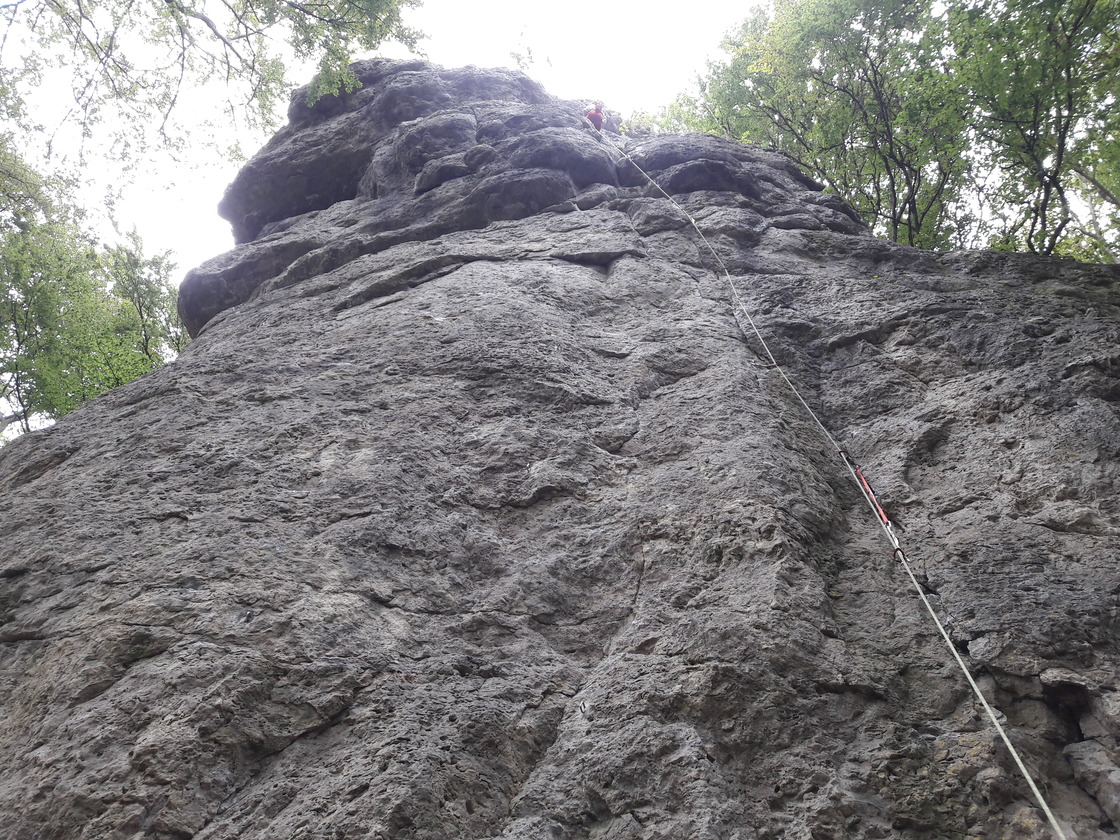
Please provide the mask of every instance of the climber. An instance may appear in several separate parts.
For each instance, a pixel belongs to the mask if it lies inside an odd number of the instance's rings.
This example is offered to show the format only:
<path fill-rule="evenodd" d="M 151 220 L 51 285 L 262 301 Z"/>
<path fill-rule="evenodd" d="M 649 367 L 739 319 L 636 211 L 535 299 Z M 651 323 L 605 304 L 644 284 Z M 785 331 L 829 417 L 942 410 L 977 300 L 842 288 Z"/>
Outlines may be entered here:
<path fill-rule="evenodd" d="M 593 108 L 586 112 L 585 117 L 590 121 L 597 131 L 601 131 L 603 123 L 604 117 L 602 110 L 604 104 L 600 102 L 595 102 Z"/>

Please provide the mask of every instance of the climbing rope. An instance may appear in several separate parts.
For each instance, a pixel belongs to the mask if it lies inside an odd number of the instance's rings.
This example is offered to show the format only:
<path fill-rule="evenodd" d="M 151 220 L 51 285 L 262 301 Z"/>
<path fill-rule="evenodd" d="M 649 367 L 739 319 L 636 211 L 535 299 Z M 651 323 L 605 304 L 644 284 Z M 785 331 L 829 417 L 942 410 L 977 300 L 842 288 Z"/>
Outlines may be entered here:
<path fill-rule="evenodd" d="M 736 306 L 749 325 L 771 366 L 781 377 L 843 461 L 857 487 L 871 508 L 893 549 L 893 555 L 904 569 L 920 599 L 975 696 L 986 713 L 1046 817 L 1058 840 L 1066 840 L 1066 836 L 1027 767 L 1005 731 L 997 713 L 985 698 L 913 571 L 910 561 L 895 533 L 892 521 L 882 506 L 860 467 L 831 434 L 778 362 L 742 299 L 725 264 L 701 230 L 695 219 L 623 149 L 608 141 L 606 145 L 618 152 L 632 165 L 667 199 L 685 216 L 719 266 Z"/>

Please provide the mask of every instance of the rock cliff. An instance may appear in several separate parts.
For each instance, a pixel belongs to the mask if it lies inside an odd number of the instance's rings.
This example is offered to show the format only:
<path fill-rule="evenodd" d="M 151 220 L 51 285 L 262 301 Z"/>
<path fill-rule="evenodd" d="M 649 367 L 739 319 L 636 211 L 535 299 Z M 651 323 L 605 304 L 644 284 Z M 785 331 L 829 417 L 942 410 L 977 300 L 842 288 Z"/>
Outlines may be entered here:
<path fill-rule="evenodd" d="M 309 108 L 295 97 L 289 124 L 244 168 L 221 204 L 240 244 L 188 275 L 180 308 L 197 340 L 173 363 L 0 450 L 0 837 L 23 840 L 366 838 L 625 840 L 811 838 L 1044 838 L 1053 836 L 836 453 L 768 358 L 694 219 L 786 375 L 875 484 L 931 601 L 1070 838 L 1111 838 L 1120 824 L 1120 644 L 1119 635 L 1120 270 L 991 252 L 928 253 L 880 241 L 781 155 L 701 136 L 618 137 L 593 131 L 577 103 L 560 102 L 518 73 L 371 60 L 358 67 L 362 90 Z"/>

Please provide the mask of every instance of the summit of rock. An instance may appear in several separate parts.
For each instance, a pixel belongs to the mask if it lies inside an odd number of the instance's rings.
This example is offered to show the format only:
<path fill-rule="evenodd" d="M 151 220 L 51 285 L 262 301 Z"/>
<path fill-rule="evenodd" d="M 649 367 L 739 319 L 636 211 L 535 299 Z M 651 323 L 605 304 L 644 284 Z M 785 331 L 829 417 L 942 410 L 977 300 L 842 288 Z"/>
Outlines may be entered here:
<path fill-rule="evenodd" d="M 192 335 L 219 313 L 248 299 L 257 289 L 294 284 L 399 244 L 436 241 L 454 232 L 481 229 L 494 222 L 561 215 L 600 208 L 637 219 L 645 235 L 658 226 L 679 226 L 682 218 L 662 195 L 712 194 L 711 206 L 725 228 L 756 239 L 768 227 L 867 233 L 850 209 L 800 172 L 787 157 L 704 135 L 658 136 L 636 140 L 597 131 L 584 118 L 581 104 L 556 100 L 523 74 L 509 70 L 445 69 L 422 63 L 374 59 L 354 66 L 362 88 L 307 106 L 304 91 L 294 93 L 288 124 L 250 161 L 227 190 L 219 211 L 232 224 L 238 247 L 189 273 L 182 286 L 179 310 Z M 655 188 L 635 165 L 658 181 Z"/>

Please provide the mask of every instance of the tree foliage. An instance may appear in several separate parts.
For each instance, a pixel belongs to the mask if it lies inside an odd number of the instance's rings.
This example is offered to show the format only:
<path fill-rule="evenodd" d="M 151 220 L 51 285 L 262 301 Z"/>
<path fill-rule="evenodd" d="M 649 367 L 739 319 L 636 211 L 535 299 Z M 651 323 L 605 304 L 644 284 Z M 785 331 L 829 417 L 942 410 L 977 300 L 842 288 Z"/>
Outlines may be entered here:
<path fill-rule="evenodd" d="M 0 99 L 10 115 L 21 110 L 34 86 L 60 69 L 71 82 L 74 108 L 65 117 L 87 131 L 106 117 L 123 118 L 136 132 L 118 142 L 135 143 L 151 125 L 167 136 L 170 118 L 187 94 L 214 81 L 224 93 L 228 110 L 258 123 L 271 124 L 279 100 L 287 95 L 286 64 L 314 62 L 320 70 L 310 94 L 313 99 L 357 84 L 348 66 L 353 52 L 373 49 L 388 38 L 412 44 L 417 35 L 401 23 L 401 7 L 417 4 L 418 0 L 153 0 L 144 3 L 129 0 L 13 0 L 0 6 L 7 29 L 0 42 Z"/>
<path fill-rule="evenodd" d="M 0 145 L 0 188 L 5 202 L 0 217 L 0 435 L 12 425 L 23 431 L 64 414 L 102 392 L 128 382 L 159 365 L 182 349 L 188 339 L 175 313 L 177 291 L 169 279 L 173 266 L 165 256 L 145 257 L 138 237 L 134 233 L 125 244 L 105 249 L 81 228 L 80 216 L 67 201 L 64 186 L 39 177 L 5 145 Z"/>
<path fill-rule="evenodd" d="M 1116 97 L 1120 89 L 1120 4 L 1112 0 L 1013 0 L 1007 3 L 986 0 L 974 6 L 950 9 L 956 59 L 952 65 L 974 107 L 970 125 L 982 147 L 989 150 L 1003 177 L 998 182 L 1000 204 L 1019 212 L 1009 213 L 1000 237 L 1006 246 L 1042 253 L 1056 252 L 1065 238 L 1096 241 L 1100 256 L 1115 255 L 1118 204 L 1117 130 L 1120 125 Z M 1079 220 L 1074 203 L 1088 206 L 1089 226 Z M 1101 213 L 1106 216 L 1112 236 L 1106 238 Z"/>
<path fill-rule="evenodd" d="M 414 45 L 417 35 L 402 24 L 401 10 L 417 0 L 9 0 L 0 5 L 0 120 L 9 132 L 20 131 L 20 147 L 55 143 L 55 130 L 65 143 L 97 137 L 91 157 L 116 159 L 127 165 L 146 161 L 146 151 L 159 139 L 165 147 L 182 145 L 201 120 L 198 106 L 225 105 L 224 129 L 236 124 L 260 129 L 273 123 L 278 104 L 288 93 L 286 66 L 316 64 L 319 71 L 308 93 L 311 100 L 358 85 L 349 67 L 352 53 L 374 49 L 388 39 Z M 173 267 L 166 256 L 147 257 L 136 235 L 114 248 L 101 245 L 88 233 L 64 183 L 38 175 L 14 150 L 18 142 L 8 133 L 0 136 L 0 435 L 12 427 L 25 431 L 155 367 L 179 351 L 188 340 L 175 314 L 176 290 L 168 280 Z M 189 124 L 178 124 L 175 114 L 189 113 Z"/>
<path fill-rule="evenodd" d="M 1049 253 L 1067 251 L 1104 260 L 1114 259 L 1120 230 L 1116 92 L 1120 84 L 1120 49 L 1117 36 L 1118 0 L 848 0 L 778 0 L 771 13 L 759 11 L 723 44 L 729 60 L 711 66 L 696 97 L 680 97 L 663 121 L 780 149 L 850 202 L 875 229 L 897 241 L 928 248 L 990 245 Z"/>

